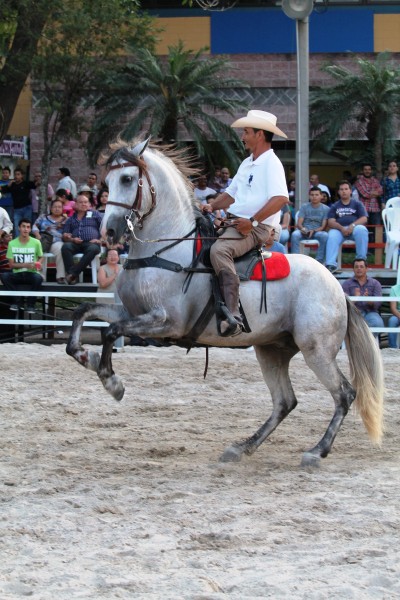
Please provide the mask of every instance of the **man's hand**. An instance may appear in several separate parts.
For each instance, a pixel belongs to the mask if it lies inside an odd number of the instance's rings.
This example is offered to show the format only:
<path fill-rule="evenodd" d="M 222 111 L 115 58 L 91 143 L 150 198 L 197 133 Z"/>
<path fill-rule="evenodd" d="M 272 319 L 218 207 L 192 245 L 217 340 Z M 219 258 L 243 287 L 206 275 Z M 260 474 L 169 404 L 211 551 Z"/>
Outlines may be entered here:
<path fill-rule="evenodd" d="M 238 232 L 245 236 L 249 235 L 252 229 L 252 224 L 250 220 L 245 218 L 240 218 L 232 220 L 232 225 L 236 228 Z"/>

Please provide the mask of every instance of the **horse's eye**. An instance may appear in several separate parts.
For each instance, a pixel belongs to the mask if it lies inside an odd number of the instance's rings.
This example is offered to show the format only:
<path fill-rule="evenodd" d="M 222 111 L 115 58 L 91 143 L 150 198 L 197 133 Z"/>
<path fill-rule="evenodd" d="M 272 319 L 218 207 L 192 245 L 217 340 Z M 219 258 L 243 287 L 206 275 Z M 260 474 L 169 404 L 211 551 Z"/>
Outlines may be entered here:
<path fill-rule="evenodd" d="M 127 185 L 131 184 L 134 178 L 132 177 L 134 176 L 127 175 L 123 175 L 121 178 L 121 183 Z"/>

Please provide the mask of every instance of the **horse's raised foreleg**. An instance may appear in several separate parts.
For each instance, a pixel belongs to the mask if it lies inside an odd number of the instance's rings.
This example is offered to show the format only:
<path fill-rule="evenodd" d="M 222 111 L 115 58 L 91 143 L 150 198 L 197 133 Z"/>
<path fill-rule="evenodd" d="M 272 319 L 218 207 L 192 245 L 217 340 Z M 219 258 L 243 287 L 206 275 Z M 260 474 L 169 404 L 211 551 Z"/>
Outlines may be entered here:
<path fill-rule="evenodd" d="M 99 319 L 110 323 L 125 318 L 127 313 L 122 305 L 105 304 L 83 303 L 74 311 L 72 327 L 66 349 L 67 353 L 80 363 L 84 367 L 97 372 L 100 362 L 100 357 L 99 353 L 85 349 L 81 344 L 81 332 L 84 322 L 90 319 Z"/>
<path fill-rule="evenodd" d="M 115 340 L 122 336 L 133 337 L 131 336 L 156 337 L 154 338 L 168 336 L 170 324 L 166 317 L 165 311 L 161 309 L 158 309 L 137 317 L 125 319 L 112 323 L 106 331 L 102 354 L 97 371 L 104 387 L 116 400 L 121 400 L 124 393 L 124 387 L 119 377 L 114 372 L 112 366 L 112 351 Z"/>
<path fill-rule="evenodd" d="M 340 371 L 334 358 L 327 361 L 322 361 L 320 357 L 323 356 L 323 350 L 315 349 L 309 354 L 303 350 L 303 354 L 308 365 L 330 392 L 335 402 L 335 411 L 331 421 L 325 433 L 317 445 L 303 454 L 301 466 L 319 466 L 320 459 L 326 457 L 329 453 L 336 436 L 351 405 L 355 397 L 355 390 Z"/>
<path fill-rule="evenodd" d="M 292 357 L 298 352 L 298 348 L 288 340 L 284 348 L 280 345 L 262 346 L 255 346 L 256 356 L 261 367 L 264 379 L 271 393 L 273 408 L 272 414 L 266 422 L 250 437 L 240 442 L 236 442 L 226 449 L 220 458 L 221 462 L 239 462 L 244 452 L 249 455 L 255 452 L 256 450 L 275 429 L 288 414 L 295 408 L 297 401 L 289 377 L 289 363 Z"/>

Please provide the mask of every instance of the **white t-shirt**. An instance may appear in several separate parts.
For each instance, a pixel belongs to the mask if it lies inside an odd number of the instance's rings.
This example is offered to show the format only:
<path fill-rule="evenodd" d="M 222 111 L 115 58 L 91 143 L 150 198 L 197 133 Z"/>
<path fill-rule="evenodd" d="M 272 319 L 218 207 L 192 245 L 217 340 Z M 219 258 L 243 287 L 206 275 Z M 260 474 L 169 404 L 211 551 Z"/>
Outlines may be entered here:
<path fill-rule="evenodd" d="M 252 155 L 243 161 L 239 168 L 230 185 L 225 192 L 235 199 L 234 203 L 230 205 L 228 211 L 236 216 L 248 219 L 253 216 L 274 196 L 283 196 L 288 198 L 288 192 L 284 170 L 281 162 L 272 149 L 260 154 L 254 161 Z M 261 222 L 273 226 L 278 226 L 280 219 L 280 209 L 275 213 Z"/>
<path fill-rule="evenodd" d="M 196 187 L 194 189 L 195 198 L 199 200 L 201 204 L 204 204 L 208 201 L 206 200 L 207 196 L 216 194 L 217 193 L 214 189 L 207 187 L 205 189 L 201 189 Z"/>

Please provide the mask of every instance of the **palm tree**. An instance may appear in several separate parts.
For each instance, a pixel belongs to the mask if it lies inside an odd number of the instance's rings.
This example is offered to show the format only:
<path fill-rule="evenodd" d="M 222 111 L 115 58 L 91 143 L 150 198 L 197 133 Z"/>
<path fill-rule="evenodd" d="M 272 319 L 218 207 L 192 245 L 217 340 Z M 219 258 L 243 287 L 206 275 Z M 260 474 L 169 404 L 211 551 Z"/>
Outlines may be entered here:
<path fill-rule="evenodd" d="M 374 63 L 364 58 L 354 58 L 358 68 L 356 73 L 342 66 L 333 65 L 323 67 L 322 71 L 330 74 L 338 84 L 314 90 L 310 95 L 310 123 L 313 136 L 323 148 L 329 152 L 345 130 L 358 138 L 367 138 L 367 150 L 372 154 L 377 172 L 382 173 L 382 160 L 392 158 L 396 149 L 395 130 L 395 123 L 400 111 L 400 70 L 391 61 L 389 53 L 385 52 L 378 55 Z"/>
<path fill-rule="evenodd" d="M 95 104 L 95 117 L 88 141 L 88 154 L 95 163 L 103 147 L 111 141 L 120 129 L 122 138 L 131 139 L 140 133 L 154 137 L 165 143 L 181 145 L 183 134 L 194 142 L 197 155 L 213 164 L 212 141 L 216 142 L 232 166 L 236 168 L 243 155 L 243 146 L 235 131 L 219 119 L 215 113 L 225 112 L 232 116 L 240 108 L 244 107 L 246 103 L 234 98 L 232 90 L 249 86 L 242 81 L 225 74 L 231 67 L 227 59 L 220 57 L 206 58 L 203 48 L 196 52 L 184 49 L 180 41 L 177 45 L 170 47 L 168 56 L 164 59 L 156 56 L 146 49 L 135 51 L 135 60 L 124 65 L 110 74 L 103 86 L 104 91 Z"/>

